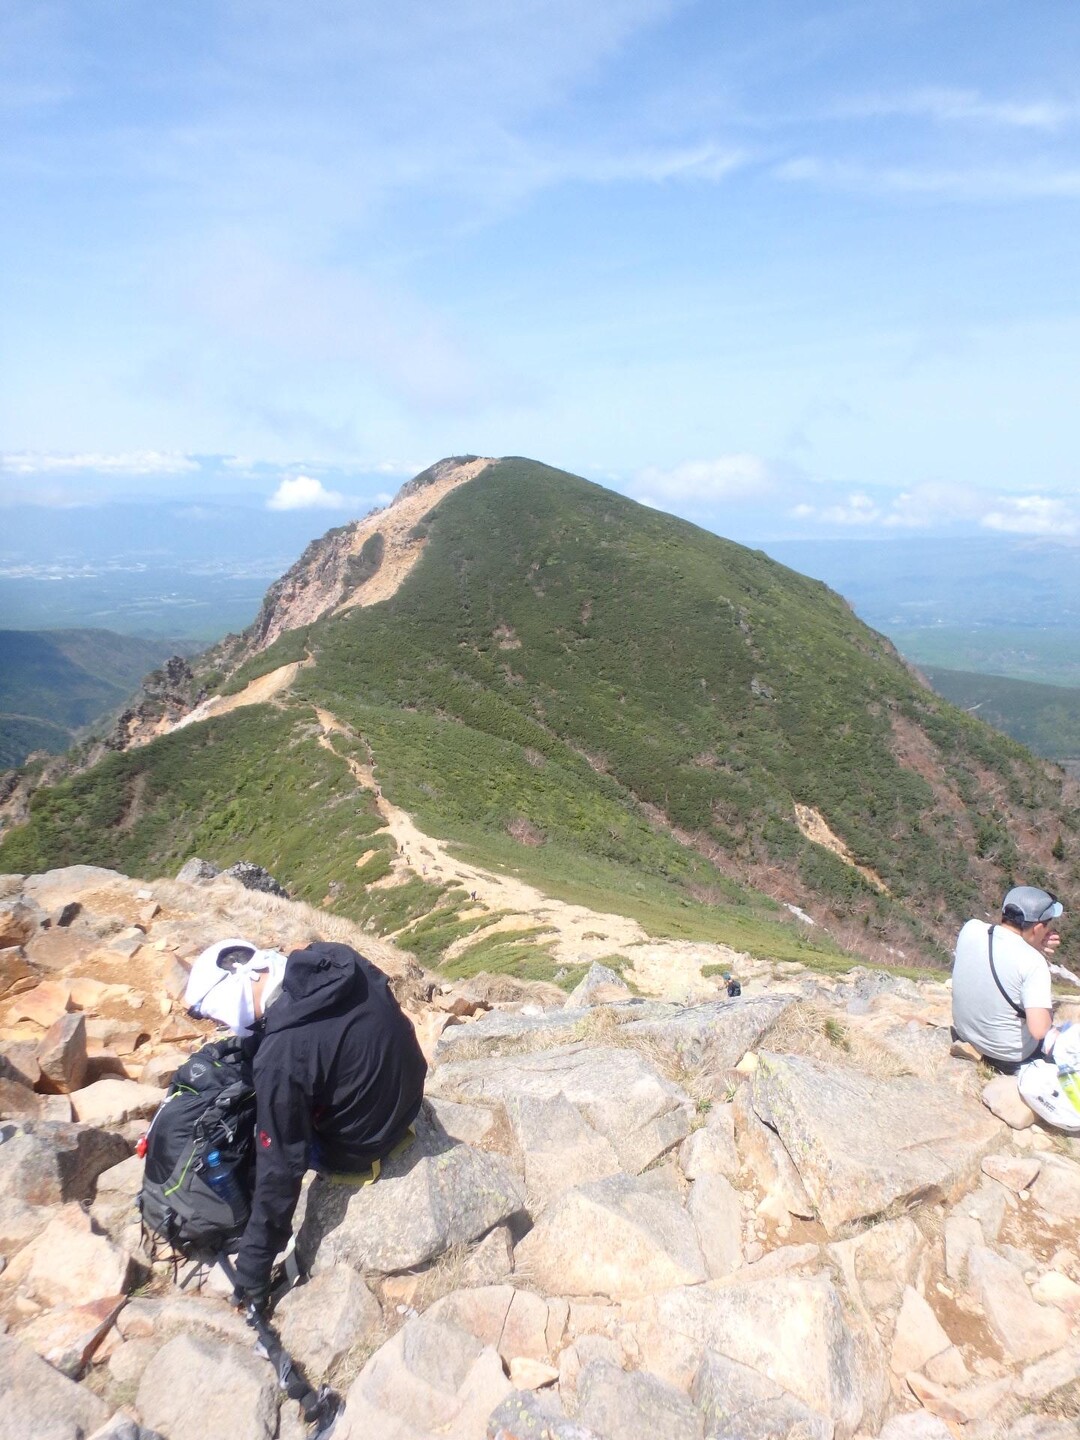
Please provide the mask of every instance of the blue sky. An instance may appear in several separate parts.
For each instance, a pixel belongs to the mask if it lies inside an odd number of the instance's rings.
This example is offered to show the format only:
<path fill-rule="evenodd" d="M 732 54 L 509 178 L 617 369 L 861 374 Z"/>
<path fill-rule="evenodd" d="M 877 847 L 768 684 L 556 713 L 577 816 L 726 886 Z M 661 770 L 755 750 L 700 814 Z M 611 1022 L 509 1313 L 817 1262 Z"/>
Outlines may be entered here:
<path fill-rule="evenodd" d="M 0 0 L 0 500 L 56 504 L 246 492 L 254 503 L 325 508 L 328 521 L 386 498 L 405 477 L 447 453 L 526 454 L 584 475 L 738 538 L 943 532 L 1080 535 L 1080 282 L 1080 8 L 1071 0 L 899 0 L 822 4 L 809 0 L 395 0 L 191 0 L 169 7 L 133 0 Z"/>

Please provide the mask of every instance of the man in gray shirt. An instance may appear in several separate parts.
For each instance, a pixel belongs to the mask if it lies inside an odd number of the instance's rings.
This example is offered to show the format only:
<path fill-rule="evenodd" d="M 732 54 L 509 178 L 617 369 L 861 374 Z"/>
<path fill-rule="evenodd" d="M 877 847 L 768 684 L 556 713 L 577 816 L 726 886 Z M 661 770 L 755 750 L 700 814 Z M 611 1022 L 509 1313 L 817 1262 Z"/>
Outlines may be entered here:
<path fill-rule="evenodd" d="M 1043 1053 L 1054 1040 L 1049 960 L 1060 941 L 1056 923 L 1063 912 L 1063 906 L 1051 893 L 1034 886 L 1016 886 L 1004 896 L 1001 921 L 993 926 L 972 918 L 963 927 L 956 942 L 952 989 L 953 1028 L 956 1037 L 974 1047 L 995 1069 L 1014 1074 L 1022 1064 Z"/>

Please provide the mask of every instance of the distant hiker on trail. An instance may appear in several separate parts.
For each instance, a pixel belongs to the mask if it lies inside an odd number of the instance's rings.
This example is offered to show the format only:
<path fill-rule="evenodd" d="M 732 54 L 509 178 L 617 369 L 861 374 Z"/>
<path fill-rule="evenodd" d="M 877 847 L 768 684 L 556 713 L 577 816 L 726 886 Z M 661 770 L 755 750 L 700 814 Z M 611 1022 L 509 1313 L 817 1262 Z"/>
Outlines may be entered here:
<path fill-rule="evenodd" d="M 239 1247 L 236 1269 L 241 1296 L 262 1307 L 269 1296 L 274 1258 L 287 1244 L 304 1174 L 309 1168 L 333 1176 L 356 1176 L 377 1166 L 401 1142 L 420 1108 L 427 1067 L 411 1024 L 392 995 L 386 974 L 347 945 L 316 941 L 286 957 L 243 940 L 229 940 L 212 945 L 194 961 L 184 998 L 193 1013 L 215 1019 L 250 1039 L 256 1100 L 256 1161 L 251 1213 Z"/>
<path fill-rule="evenodd" d="M 1049 963 L 1060 942 L 1057 923 L 1064 907 L 1052 894 L 1038 887 L 1021 885 L 1013 888 L 1004 896 L 1000 922 L 991 925 L 973 918 L 964 925 L 957 940 L 952 978 L 953 1039 L 969 1045 L 996 1070 L 1015 1075 L 1026 1063 L 1049 1054 L 1058 1035 L 1053 1026 L 1051 975 Z"/>

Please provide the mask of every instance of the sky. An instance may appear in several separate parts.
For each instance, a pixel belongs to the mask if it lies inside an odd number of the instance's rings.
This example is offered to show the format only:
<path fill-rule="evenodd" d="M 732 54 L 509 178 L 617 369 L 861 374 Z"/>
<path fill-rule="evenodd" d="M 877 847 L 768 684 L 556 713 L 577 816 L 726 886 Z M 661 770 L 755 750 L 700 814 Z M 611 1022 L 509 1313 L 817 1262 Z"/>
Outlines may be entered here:
<path fill-rule="evenodd" d="M 1080 536 L 1080 282 L 1080 6 L 1068 0 L 468 0 L 184 0 L 0 0 L 0 502 L 56 505 L 243 495 L 254 505 L 341 518 L 387 500 L 403 479 L 446 454 L 530 455 L 737 538 L 974 534 Z"/>

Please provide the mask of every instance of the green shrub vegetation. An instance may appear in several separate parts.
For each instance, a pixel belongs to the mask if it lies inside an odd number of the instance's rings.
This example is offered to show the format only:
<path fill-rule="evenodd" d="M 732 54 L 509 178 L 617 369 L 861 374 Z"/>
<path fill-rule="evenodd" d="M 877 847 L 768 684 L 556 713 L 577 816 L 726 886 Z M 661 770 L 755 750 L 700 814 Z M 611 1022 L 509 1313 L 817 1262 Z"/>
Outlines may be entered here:
<path fill-rule="evenodd" d="M 755 886 L 814 901 L 833 916 L 846 947 L 901 946 L 910 957 L 941 958 L 955 926 L 1021 876 L 1066 890 L 1079 879 L 1077 817 L 1063 804 L 1060 782 L 1023 748 L 924 689 L 883 638 L 863 626 L 833 592 L 751 551 L 559 471 L 507 459 L 444 498 L 425 519 L 425 555 L 391 600 L 289 632 L 231 677 L 228 690 L 310 652 L 287 711 L 254 708 L 174 734 L 36 797 L 32 822 L 0 845 L 0 865 L 24 870 L 89 858 L 138 871 L 192 853 L 258 860 L 306 897 L 321 899 L 333 881 L 336 907 L 383 933 L 396 932 L 428 964 L 479 928 L 464 890 L 416 876 L 403 885 L 370 888 L 391 867 L 390 839 L 348 775 L 345 756 L 372 762 L 384 793 L 469 862 L 519 877 L 557 898 L 636 918 L 650 934 L 704 940 L 829 969 L 851 964 L 851 956 L 819 928 L 809 936 Z M 553 970 L 542 936 L 481 935 L 451 963 L 461 975 L 479 965 Z M 795 818 L 796 802 L 816 809 L 884 889 L 802 835 Z M 307 722 L 316 704 L 352 728 L 321 748 Z M 1033 827 L 1055 839 L 1050 865 L 1039 865 L 1020 845 Z"/>

